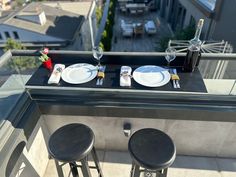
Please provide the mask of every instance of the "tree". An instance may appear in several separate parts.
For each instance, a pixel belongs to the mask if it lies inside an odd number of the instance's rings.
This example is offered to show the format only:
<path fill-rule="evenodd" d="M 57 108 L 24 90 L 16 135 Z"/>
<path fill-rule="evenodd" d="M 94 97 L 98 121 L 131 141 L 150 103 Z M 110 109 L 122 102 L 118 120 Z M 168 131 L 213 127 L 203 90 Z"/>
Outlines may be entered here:
<path fill-rule="evenodd" d="M 169 39 L 170 40 L 189 40 L 193 38 L 195 33 L 195 27 L 191 25 L 181 30 L 177 30 L 174 36 L 175 37 L 166 36 L 161 38 L 159 43 L 160 47 L 160 51 L 165 51 L 165 50 L 168 46 Z"/>
<path fill-rule="evenodd" d="M 99 26 L 102 18 L 103 13 L 102 15 L 103 9 L 101 7 L 97 7 L 96 10 L 96 14 L 97 26 Z"/>
<path fill-rule="evenodd" d="M 16 41 L 11 38 L 8 38 L 5 46 L 4 49 L 5 53 L 7 50 L 16 49 L 20 49 L 18 50 L 22 49 L 26 49 L 25 48 L 21 43 Z"/>
<path fill-rule="evenodd" d="M 195 27 L 193 26 L 189 26 L 187 27 L 182 30 L 178 30 L 175 35 L 175 39 L 178 40 L 189 40 L 193 38 L 195 33 Z"/>
<path fill-rule="evenodd" d="M 25 57 L 27 56 L 21 57 L 15 56 L 9 61 L 8 65 L 9 69 L 14 70 L 17 68 L 18 69 L 22 71 L 29 69 L 31 69 L 39 66 L 40 63 L 39 60 L 36 59 L 31 57 Z M 8 38 L 6 44 L 4 48 L 4 51 L 15 49 L 21 50 L 26 49 L 21 43 L 14 40 L 15 39 Z"/>
<path fill-rule="evenodd" d="M 100 42 L 101 42 L 103 47 L 105 51 L 110 51 L 111 49 L 112 42 L 113 30 L 115 14 L 115 0 L 111 0 L 109 5 L 108 16 L 106 20 L 106 23 L 104 31 L 102 35 L 102 38 Z"/>

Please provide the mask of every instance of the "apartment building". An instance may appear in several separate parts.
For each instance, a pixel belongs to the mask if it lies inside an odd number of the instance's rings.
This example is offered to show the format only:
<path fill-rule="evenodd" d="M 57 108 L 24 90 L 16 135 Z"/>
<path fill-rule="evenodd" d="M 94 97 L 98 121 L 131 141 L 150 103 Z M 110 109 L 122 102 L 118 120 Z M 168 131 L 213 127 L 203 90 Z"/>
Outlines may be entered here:
<path fill-rule="evenodd" d="M 76 46 L 80 45 L 80 50 L 84 49 L 91 48 L 91 40 L 88 16 L 92 12 L 94 11 L 94 4 L 91 0 L 90 2 L 77 2 L 63 3 L 53 2 L 44 4 L 39 2 L 33 2 L 15 11 L 0 16 L 0 48 L 3 48 L 8 38 L 12 38 L 13 39 L 21 42 L 24 46 L 32 48 L 45 46 L 49 46 L 55 48 L 59 48 L 73 45 L 76 41 Z"/>
<path fill-rule="evenodd" d="M 204 24 L 202 31 L 201 39 L 211 41 L 220 41 L 224 40 L 229 42 L 233 47 L 236 46 L 236 20 L 234 16 L 236 7 L 236 0 L 226 0 L 228 1 L 220 0 L 157 0 L 157 8 L 160 15 L 163 18 L 169 23 L 173 31 L 187 27 L 189 25 L 196 25 L 197 21 L 201 18 L 205 19 Z M 201 69 L 205 71 L 201 72 L 206 74 L 205 77 L 212 77 L 216 74 L 218 76 L 214 78 L 230 78 L 236 74 L 234 71 L 235 65 L 231 65 L 227 60 L 222 63 L 210 61 L 208 62 L 202 62 Z M 233 71 L 228 74 L 224 70 Z M 216 69 L 220 67 L 222 69 Z M 211 67 L 211 69 L 208 68 Z"/>
<path fill-rule="evenodd" d="M 236 21 L 233 15 L 236 7 L 236 1 L 232 0 L 222 1 L 224 0 L 157 0 L 157 7 L 160 12 L 161 17 L 162 17 L 168 21 L 171 27 L 174 31 L 185 27 L 189 25 L 195 25 L 198 19 L 202 18 L 205 20 L 204 25 L 202 32 L 202 39 L 207 39 L 220 40 L 224 39 L 236 46 L 236 37 L 234 40 L 233 36 L 236 36 L 236 31 L 235 29 L 236 25 L 234 22 Z"/>

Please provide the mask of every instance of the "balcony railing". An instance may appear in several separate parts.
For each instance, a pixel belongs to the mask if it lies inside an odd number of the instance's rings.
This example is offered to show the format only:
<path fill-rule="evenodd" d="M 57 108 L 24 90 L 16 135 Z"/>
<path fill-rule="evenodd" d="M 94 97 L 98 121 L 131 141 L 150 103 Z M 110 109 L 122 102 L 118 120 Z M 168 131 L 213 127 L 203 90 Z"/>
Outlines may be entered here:
<path fill-rule="evenodd" d="M 168 87 L 166 91 L 161 88 L 155 89 L 144 88 L 140 89 L 135 87 L 123 89 L 118 87 L 90 87 L 62 85 L 56 86 L 46 85 L 42 86 L 36 85 L 27 85 L 29 80 L 42 69 L 38 60 L 38 51 L 9 51 L 0 58 L 1 87 L 0 92 L 1 115 L 0 138 L 0 176 L 11 173 L 18 172 L 22 161 L 27 162 L 25 172 L 32 170 L 36 173 L 43 174 L 48 162 L 47 153 L 47 143 L 49 135 L 60 126 L 73 122 L 82 122 L 92 127 L 98 140 L 96 146 L 103 150 L 110 149 L 126 149 L 127 138 L 123 134 L 122 126 L 124 122 L 131 122 L 133 131 L 145 127 L 160 127 L 161 130 L 166 131 L 171 135 L 177 145 L 178 153 L 194 155 L 202 155 L 235 157 L 233 136 L 227 136 L 234 134 L 235 115 L 236 111 L 235 86 L 235 73 L 233 69 L 236 61 L 236 54 L 203 54 L 199 69 L 201 78 L 206 87 L 206 92 L 198 92 L 178 90 Z M 104 54 L 102 63 L 108 65 L 112 63 L 117 66 L 126 64 L 131 65 L 159 64 L 166 68 L 166 62 L 164 58 L 165 53 L 109 53 Z M 84 62 L 96 64 L 92 59 L 92 52 L 62 51 L 50 51 L 49 56 L 58 62 Z M 177 54 L 176 60 L 172 62 L 172 66 L 177 67 L 184 58 L 185 53 Z M 226 66 L 221 62 L 228 62 L 227 67 L 220 69 L 222 75 L 216 76 L 214 68 L 220 68 Z M 36 151 L 45 158 L 41 161 L 37 160 L 37 156 L 30 154 Z M 197 73 L 184 73 L 190 76 Z M 195 144 L 198 139 L 201 146 Z M 35 157 L 37 163 L 33 162 Z"/>
<path fill-rule="evenodd" d="M 183 106 L 188 109 L 220 109 L 224 110 L 225 108 L 229 111 L 235 103 L 234 101 L 236 92 L 236 73 L 234 70 L 234 66 L 236 63 L 236 54 L 202 54 L 201 61 L 199 67 L 207 92 L 181 91 L 177 90 L 164 90 L 160 89 L 156 90 L 141 89 L 141 90 L 132 89 L 106 88 L 94 88 L 90 87 L 85 89 L 80 87 L 59 87 L 47 86 L 43 87 L 37 86 L 32 90 L 30 86 L 31 94 L 35 95 L 35 99 L 39 99 L 41 100 L 46 97 L 38 98 L 43 95 L 53 98 L 61 94 L 70 95 L 69 99 L 75 99 L 73 93 L 75 94 L 79 91 L 85 94 L 90 94 L 94 91 L 94 96 L 98 93 L 106 95 L 107 94 L 112 96 L 114 105 L 116 105 L 121 102 L 123 98 L 129 98 L 137 105 L 140 99 L 146 100 L 146 106 L 160 105 L 167 105 L 170 103 L 169 107 L 178 108 Z M 0 61 L 1 87 L 1 109 L 2 119 L 4 120 L 18 101 L 20 95 L 25 92 L 25 85 L 32 75 L 38 68 L 40 64 L 37 51 L 16 51 L 9 51 L 2 56 Z M 165 65 L 164 53 L 140 53 L 136 52 L 132 53 L 120 52 L 107 52 L 103 57 L 102 62 L 109 62 L 110 59 L 115 57 L 114 61 L 122 65 L 126 64 L 150 64 L 160 62 L 160 65 Z M 82 56 L 89 63 L 97 64 L 92 60 L 92 56 L 91 52 L 61 51 L 50 51 L 50 55 L 52 58 L 65 59 L 69 61 Z M 176 61 L 173 62 L 173 65 L 178 64 L 178 60 L 184 57 L 186 53 L 178 53 Z M 103 101 L 104 105 L 110 104 L 108 101 Z M 222 72 L 219 74 L 214 71 L 217 69 Z M 124 105 L 128 106 L 128 103 L 123 102 Z M 98 95 L 97 100 L 101 99 Z M 137 100 L 133 100 L 135 97 Z M 54 101 L 58 101 L 56 98 Z M 136 60 L 131 59 L 132 57 Z M 197 84 L 189 82 L 192 84 Z"/>

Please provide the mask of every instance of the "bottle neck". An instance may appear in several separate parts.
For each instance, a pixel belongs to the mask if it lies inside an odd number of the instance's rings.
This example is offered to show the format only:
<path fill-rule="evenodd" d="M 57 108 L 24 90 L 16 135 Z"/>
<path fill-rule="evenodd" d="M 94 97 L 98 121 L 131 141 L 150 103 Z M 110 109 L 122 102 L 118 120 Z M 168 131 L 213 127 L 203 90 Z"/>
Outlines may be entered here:
<path fill-rule="evenodd" d="M 200 39 L 200 37 L 204 21 L 203 19 L 200 19 L 198 23 L 194 38 L 191 40 L 190 41 L 190 45 L 193 45 L 200 46 L 202 42 Z"/>
<path fill-rule="evenodd" d="M 199 39 L 200 41 L 201 30 L 202 32 L 202 26 L 198 26 L 195 33 L 194 39 L 198 41 Z"/>

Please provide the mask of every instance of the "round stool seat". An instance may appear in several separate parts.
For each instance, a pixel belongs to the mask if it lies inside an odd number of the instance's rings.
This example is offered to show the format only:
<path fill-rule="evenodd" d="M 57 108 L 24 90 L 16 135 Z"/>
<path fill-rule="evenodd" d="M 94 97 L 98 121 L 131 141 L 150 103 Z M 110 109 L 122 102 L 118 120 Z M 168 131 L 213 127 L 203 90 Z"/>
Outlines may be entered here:
<path fill-rule="evenodd" d="M 74 123 L 75 124 L 69 124 L 62 127 L 56 130 L 51 136 L 49 140 L 49 152 L 52 157 L 60 161 L 65 162 L 72 162 L 80 160 L 86 156 L 92 150 L 94 143 L 95 139 L 93 131 L 87 126 L 86 125 Z"/>
<path fill-rule="evenodd" d="M 176 149 L 174 144 L 172 140 L 168 135 L 163 132 L 159 130 L 150 128 L 145 128 L 147 129 L 142 129 L 134 133 L 131 137 L 129 141 L 129 146 L 128 144 L 129 151 L 135 163 L 142 167 L 152 170 L 161 170 L 167 168 L 174 162 L 176 154 Z"/>

